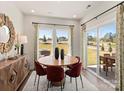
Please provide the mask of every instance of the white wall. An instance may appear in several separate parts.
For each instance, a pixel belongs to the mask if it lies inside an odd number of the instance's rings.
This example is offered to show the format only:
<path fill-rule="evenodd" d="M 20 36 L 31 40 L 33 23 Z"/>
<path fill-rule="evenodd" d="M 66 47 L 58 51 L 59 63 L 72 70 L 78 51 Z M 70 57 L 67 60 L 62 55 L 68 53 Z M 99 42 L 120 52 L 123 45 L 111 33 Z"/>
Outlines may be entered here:
<path fill-rule="evenodd" d="M 51 18 L 45 17 L 33 16 L 25 15 L 24 18 L 24 34 L 28 36 L 28 44 L 25 44 L 25 53 L 27 53 L 30 57 L 30 59 L 28 59 L 32 62 L 33 61 L 34 53 L 34 46 L 35 48 L 34 41 L 34 36 L 35 34 L 34 29 L 32 23 L 33 22 L 46 23 L 59 24 L 74 25 L 75 25 L 73 39 L 74 40 L 73 47 L 73 51 L 74 55 L 80 55 L 80 32 L 79 34 L 80 28 L 80 22 L 78 21 L 65 19 Z"/>
<path fill-rule="evenodd" d="M 11 19 L 15 28 L 15 31 L 20 32 L 22 33 L 23 31 L 23 15 L 17 7 L 15 7 L 15 5 L 11 2 L 2 2 L 1 0 L 0 5 L 0 13 L 5 13 L 8 17 L 9 15 L 10 21 Z"/>
<path fill-rule="evenodd" d="M 0 13 L 4 13 L 5 15 L 9 16 L 10 20 L 12 21 L 16 32 L 24 33 L 23 32 L 23 14 L 18 10 L 19 9 L 15 7 L 14 4 L 13 4 L 10 2 L 2 2 L 1 0 L 0 5 Z M 11 55 L 13 51 L 13 49 L 7 54 L 10 55 Z M 0 54 L 0 58 L 1 60 L 3 56 Z"/>
<path fill-rule="evenodd" d="M 91 9 L 88 10 L 84 17 L 81 19 L 80 23 L 83 23 L 89 20 L 92 18 L 105 11 L 108 9 L 118 4 L 118 3 L 120 3 L 121 1 L 111 1 L 107 3 L 106 2 L 102 2 L 103 4 L 101 4 L 101 2 L 98 2 L 95 7 L 95 6 L 93 8 L 91 7 Z M 104 4 L 105 3 L 105 4 Z M 98 4 L 98 5 L 97 5 Z"/>

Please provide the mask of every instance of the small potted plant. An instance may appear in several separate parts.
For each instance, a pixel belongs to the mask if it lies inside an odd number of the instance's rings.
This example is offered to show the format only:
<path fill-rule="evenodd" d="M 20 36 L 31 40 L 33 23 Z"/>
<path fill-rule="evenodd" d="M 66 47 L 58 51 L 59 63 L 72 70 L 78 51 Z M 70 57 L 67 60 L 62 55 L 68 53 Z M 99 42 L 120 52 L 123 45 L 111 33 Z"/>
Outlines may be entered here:
<path fill-rule="evenodd" d="M 19 48 L 20 46 L 18 42 L 16 45 L 15 43 L 15 50 L 17 50 L 17 54 L 19 55 Z"/>

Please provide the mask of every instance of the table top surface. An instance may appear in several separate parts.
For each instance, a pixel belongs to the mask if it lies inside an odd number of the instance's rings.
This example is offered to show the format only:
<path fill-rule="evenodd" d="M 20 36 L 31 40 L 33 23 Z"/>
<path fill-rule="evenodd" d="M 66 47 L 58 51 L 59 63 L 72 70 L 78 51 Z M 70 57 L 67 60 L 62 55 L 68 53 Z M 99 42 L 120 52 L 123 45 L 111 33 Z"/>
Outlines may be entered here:
<path fill-rule="evenodd" d="M 25 56 L 20 56 L 16 59 L 12 60 L 4 60 L 0 62 L 0 69 L 2 69 L 18 61 L 23 58 L 25 58 Z"/>
<path fill-rule="evenodd" d="M 64 60 L 60 60 L 62 59 L 60 57 L 57 61 L 54 56 L 44 56 L 46 57 L 42 57 L 38 59 L 38 62 L 42 64 L 42 65 L 49 66 L 65 66 L 74 64 L 78 62 L 78 59 L 76 57 L 72 56 L 66 56 L 65 55 Z"/>
<path fill-rule="evenodd" d="M 112 63 L 112 64 L 115 63 L 115 56 L 99 56 L 101 61 L 100 62 L 100 64 L 105 64 Z M 104 62 L 102 63 L 101 62 L 102 60 Z M 105 60 L 104 61 L 104 59 L 105 59 Z"/>

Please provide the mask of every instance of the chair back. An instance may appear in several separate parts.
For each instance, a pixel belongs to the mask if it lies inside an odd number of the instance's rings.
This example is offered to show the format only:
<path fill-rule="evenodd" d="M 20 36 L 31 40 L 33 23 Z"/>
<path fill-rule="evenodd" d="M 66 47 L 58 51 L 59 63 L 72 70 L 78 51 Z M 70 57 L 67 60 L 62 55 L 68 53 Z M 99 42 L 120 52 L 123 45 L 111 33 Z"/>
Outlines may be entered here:
<path fill-rule="evenodd" d="M 110 56 L 110 54 L 104 54 L 105 58 L 106 57 Z"/>
<path fill-rule="evenodd" d="M 103 61 L 104 59 L 103 55 L 102 57 L 101 55 L 99 58 L 100 61 Z"/>
<path fill-rule="evenodd" d="M 41 76 L 41 75 L 45 75 L 46 73 L 46 72 L 42 66 L 43 65 L 40 65 L 38 61 L 34 61 L 35 69 L 37 74 Z"/>
<path fill-rule="evenodd" d="M 115 59 L 110 58 L 106 58 L 106 66 L 108 67 L 112 67 L 113 65 L 114 62 L 115 64 Z"/>
<path fill-rule="evenodd" d="M 80 75 L 82 68 L 82 63 L 77 63 L 71 70 L 71 76 L 74 77 L 78 77 Z"/>
<path fill-rule="evenodd" d="M 62 67 L 58 66 L 48 66 L 47 69 L 47 78 L 49 81 L 56 82 L 62 81 L 64 78 L 64 71 Z"/>
<path fill-rule="evenodd" d="M 78 59 L 78 64 L 80 61 L 80 57 L 78 56 L 75 57 Z"/>

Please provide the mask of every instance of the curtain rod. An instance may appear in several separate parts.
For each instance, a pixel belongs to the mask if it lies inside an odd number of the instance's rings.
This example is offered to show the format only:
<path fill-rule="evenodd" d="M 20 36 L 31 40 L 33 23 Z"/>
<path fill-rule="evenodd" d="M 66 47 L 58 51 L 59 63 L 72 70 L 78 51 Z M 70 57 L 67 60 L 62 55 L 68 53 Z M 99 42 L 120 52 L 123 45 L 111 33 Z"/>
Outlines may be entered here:
<path fill-rule="evenodd" d="M 116 5 L 111 8 L 110 8 L 107 10 L 101 13 L 87 21 L 82 24 L 81 25 L 81 26 L 93 20 L 106 13 L 111 10 L 124 3 L 124 1 L 122 1 L 122 2 Z"/>
<path fill-rule="evenodd" d="M 32 24 L 41 24 L 52 25 L 64 26 L 75 26 L 73 25 L 68 25 L 60 24 L 56 24 L 46 23 L 42 23 L 32 22 Z"/>

